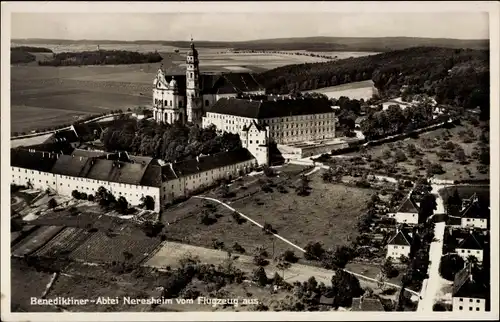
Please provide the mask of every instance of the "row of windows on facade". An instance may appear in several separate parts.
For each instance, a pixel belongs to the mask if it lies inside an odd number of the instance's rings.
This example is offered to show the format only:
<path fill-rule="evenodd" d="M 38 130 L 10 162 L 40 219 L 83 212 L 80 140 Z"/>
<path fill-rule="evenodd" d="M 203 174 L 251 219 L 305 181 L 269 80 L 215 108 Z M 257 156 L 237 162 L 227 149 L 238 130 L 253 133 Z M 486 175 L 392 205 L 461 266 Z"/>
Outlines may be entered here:
<path fill-rule="evenodd" d="M 469 311 L 473 311 L 473 307 L 469 307 Z M 461 306 L 459 306 L 459 310 L 463 310 L 463 307 Z M 480 308 L 478 307 L 476 307 L 476 311 L 480 311 Z"/>
<path fill-rule="evenodd" d="M 165 100 L 164 102 L 164 106 L 173 106 L 173 101 L 171 100 L 169 101 Z M 155 104 L 161 104 L 162 100 L 158 99 L 155 99 Z M 181 100 L 179 100 L 179 107 L 183 107 L 183 101 Z"/>
<path fill-rule="evenodd" d="M 466 251 L 466 250 L 462 249 L 460 251 L 461 253 L 465 253 Z M 476 250 L 476 254 L 480 254 L 480 250 Z M 471 252 L 471 250 L 467 250 L 468 251 L 466 252 L 470 254 Z"/>
<path fill-rule="evenodd" d="M 259 120 L 259 122 L 278 123 L 286 122 L 291 121 L 305 120 L 320 119 L 333 119 L 335 114 L 313 114 L 311 115 L 302 115 L 290 117 L 281 117 L 273 118 L 265 120 Z M 223 118 L 229 118 L 227 117 L 233 118 L 237 121 L 247 121 L 250 119 L 235 116 L 231 115 L 214 113 L 208 113 L 209 118 L 210 117 L 222 119 Z"/>
<path fill-rule="evenodd" d="M 466 221 L 469 222 L 472 220 L 473 220 L 475 219 L 467 218 Z M 484 219 L 478 219 L 476 219 L 481 221 L 479 222 L 484 222 Z"/>
<path fill-rule="evenodd" d="M 145 186 L 137 185 L 125 184 L 106 181 L 102 181 L 102 182 L 98 180 L 90 179 L 75 177 L 59 175 L 57 175 L 57 177 L 64 179 L 78 181 L 84 181 L 89 183 L 106 184 L 108 185 L 113 184 L 117 184 L 119 188 L 120 187 L 129 188 L 139 188 L 145 190 L 149 190 L 149 187 Z M 43 174 L 48 175 L 51 173 L 47 173 L 36 171 L 30 170 L 31 174 Z M 21 171 L 20 167 L 16 170 L 21 173 Z M 28 170 L 24 169 L 24 173 L 28 173 Z M 25 177 L 24 180 L 29 180 L 30 178 Z M 51 175 L 56 178 L 56 173 Z M 15 175 L 12 175 L 13 178 L 15 178 Z M 21 178 L 21 175 L 17 177 Z M 41 182 L 41 180 L 38 181 Z"/>
<path fill-rule="evenodd" d="M 295 124 L 283 124 L 280 126 L 278 125 L 274 126 L 270 126 L 270 129 L 275 130 L 277 130 L 285 128 L 294 128 L 316 126 L 326 125 L 330 125 L 334 122 L 332 121 L 321 121 L 317 122 L 310 122 L 306 124 L 305 123 Z M 235 120 L 225 120 L 226 125 L 227 124 L 235 124 Z M 246 125 L 241 125 L 241 129 L 242 128 Z"/>
<path fill-rule="evenodd" d="M 464 298 L 459 298 L 459 301 L 462 302 L 464 301 Z M 475 301 L 473 299 L 469 299 L 469 302 L 472 303 Z M 476 302 L 479 303 L 482 301 L 480 299 L 476 299 Z"/>
<path fill-rule="evenodd" d="M 95 188 L 83 187 L 75 186 L 75 189 L 79 189 L 81 188 L 83 190 L 89 190 L 96 191 L 96 189 Z M 126 196 L 128 196 L 129 194 L 127 193 L 122 193 Z M 46 180 L 45 183 L 48 184 L 49 184 L 48 180 Z M 52 182 L 52 185 L 56 185 L 56 183 L 54 182 Z M 120 192 L 117 192 L 121 195 L 122 194 L 121 190 Z M 66 185 L 69 187 L 72 185 L 68 184 Z M 64 185 L 62 184 L 64 183 L 60 183 L 60 186 Z M 130 196 L 134 196 L 133 195 L 131 192 L 130 195 Z M 136 197 L 140 196 L 138 195 L 140 194 L 136 194 Z M 39 180 L 39 183 L 41 183 L 41 180 Z M 144 196 L 144 194 L 141 194 L 141 196 Z M 19 178 L 21 178 L 20 175 Z"/>

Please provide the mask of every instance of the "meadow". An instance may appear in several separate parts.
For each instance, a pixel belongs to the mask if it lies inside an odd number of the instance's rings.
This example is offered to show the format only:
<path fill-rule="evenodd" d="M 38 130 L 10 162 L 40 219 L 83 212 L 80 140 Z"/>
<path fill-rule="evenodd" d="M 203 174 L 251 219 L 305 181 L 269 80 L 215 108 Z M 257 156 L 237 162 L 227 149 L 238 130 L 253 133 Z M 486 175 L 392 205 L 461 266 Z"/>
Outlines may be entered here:
<path fill-rule="evenodd" d="M 327 87 L 315 90 L 307 91 L 313 93 L 320 93 L 325 95 L 329 98 L 338 98 L 342 96 L 345 96 L 351 99 L 362 99 L 366 100 L 372 97 L 374 93 L 373 85 L 374 86 L 372 79 L 371 80 L 363 81 L 344 84 L 335 86 Z"/>
<path fill-rule="evenodd" d="M 368 189 L 363 189 L 334 184 L 324 183 L 319 172 L 309 175 L 311 188 L 309 196 L 298 196 L 293 185 L 297 185 L 298 176 L 292 176 L 279 184 L 285 188 L 281 192 L 275 187 L 267 192 L 261 191 L 258 180 L 236 194 L 236 199 L 229 201 L 232 207 L 261 224 L 268 223 L 283 237 L 303 248 L 310 242 L 321 242 L 326 249 L 348 244 L 357 237 L 357 223 L 360 215 L 365 211 L 367 202 L 375 191 Z M 167 210 L 162 216 L 164 221 L 171 223 L 166 226 L 166 234 L 174 240 L 212 249 L 214 239 L 223 242 L 228 248 L 237 243 L 242 246 L 247 254 L 252 254 L 257 247 L 264 247 L 269 255 L 278 255 L 287 250 L 291 250 L 301 257 L 300 251 L 288 244 L 270 235 L 265 235 L 262 229 L 247 221 L 238 223 L 232 216 L 232 211 L 223 206 L 214 203 L 213 222 L 208 225 L 200 223 L 200 215 L 211 202 L 192 198 L 187 201 Z M 271 179 L 277 183 L 280 177 Z M 251 196 L 241 197 L 251 192 Z"/>
<path fill-rule="evenodd" d="M 49 67 L 39 66 L 36 62 L 11 66 L 11 133 L 19 133 L 48 128 L 74 121 L 80 116 L 112 110 L 133 108 L 139 106 L 151 106 L 151 84 L 158 69 L 162 65 L 168 74 L 183 74 L 185 70 L 185 54 L 188 49 L 151 44 L 140 45 L 132 44 L 100 44 L 99 49 L 112 49 L 148 52 L 157 50 L 164 58 L 161 63 L 125 65 Z M 221 53 L 220 49 L 199 48 L 201 72 L 259 72 L 284 65 L 311 62 L 326 61 L 322 58 L 298 55 L 268 54 L 247 54 Z M 56 52 L 71 52 L 89 50 L 96 50 L 97 46 L 89 44 L 55 45 L 35 43 L 31 46 L 48 48 Z M 43 60 L 47 54 L 38 54 L 37 59 Z"/>

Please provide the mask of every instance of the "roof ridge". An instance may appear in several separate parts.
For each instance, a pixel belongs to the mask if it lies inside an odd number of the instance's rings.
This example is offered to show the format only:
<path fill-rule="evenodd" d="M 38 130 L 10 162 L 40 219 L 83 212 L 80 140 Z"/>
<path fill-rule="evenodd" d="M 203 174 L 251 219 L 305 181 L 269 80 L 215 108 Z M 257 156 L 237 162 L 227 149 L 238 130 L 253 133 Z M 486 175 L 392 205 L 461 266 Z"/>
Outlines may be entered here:
<path fill-rule="evenodd" d="M 240 92 L 239 91 L 234 84 L 229 78 L 224 76 L 224 79 L 227 80 L 236 92 Z"/>

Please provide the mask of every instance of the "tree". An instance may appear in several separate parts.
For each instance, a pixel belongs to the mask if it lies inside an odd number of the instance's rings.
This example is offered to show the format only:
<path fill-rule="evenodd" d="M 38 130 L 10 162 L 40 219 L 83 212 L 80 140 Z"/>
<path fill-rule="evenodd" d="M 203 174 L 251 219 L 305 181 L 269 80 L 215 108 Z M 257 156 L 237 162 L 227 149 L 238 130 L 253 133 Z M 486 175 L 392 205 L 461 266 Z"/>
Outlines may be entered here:
<path fill-rule="evenodd" d="M 79 191 L 77 190 L 73 190 L 71 194 L 73 198 L 77 199 L 81 199 L 81 196 Z"/>
<path fill-rule="evenodd" d="M 274 177 L 276 174 L 274 170 L 275 169 L 273 169 L 266 165 L 265 165 L 261 168 L 263 169 L 263 173 L 264 173 L 266 177 Z"/>
<path fill-rule="evenodd" d="M 285 270 L 289 269 L 291 267 L 291 263 L 285 260 L 284 259 L 281 255 L 276 266 L 278 269 L 282 271 L 283 275 L 283 279 L 285 279 Z"/>
<path fill-rule="evenodd" d="M 261 286 L 263 286 L 267 285 L 268 281 L 267 275 L 264 268 L 261 266 L 257 268 L 253 271 L 252 281 L 256 282 Z"/>
<path fill-rule="evenodd" d="M 304 258 L 308 260 L 316 260 L 321 259 L 325 252 L 321 243 L 317 242 L 314 243 L 310 242 L 304 248 L 305 252 L 304 254 Z"/>
<path fill-rule="evenodd" d="M 450 281 L 453 281 L 457 273 L 464 268 L 465 262 L 462 257 L 456 254 L 448 254 L 443 256 L 440 263 L 439 268 L 439 272 L 442 277 Z"/>
<path fill-rule="evenodd" d="M 407 158 L 403 151 L 398 149 L 395 153 L 395 155 L 394 157 L 396 162 L 403 162 L 407 160 Z"/>
<path fill-rule="evenodd" d="M 360 285 L 359 280 L 355 276 L 340 269 L 337 269 L 332 277 L 331 281 L 332 285 L 332 290 L 336 295 L 336 303 L 338 306 L 349 307 L 351 306 L 353 297 L 357 297 L 363 295 L 363 290 Z"/>
<path fill-rule="evenodd" d="M 129 204 L 125 197 L 121 196 L 120 196 L 117 201 L 117 206 L 116 204 L 117 211 L 123 214 L 124 214 L 127 212 Z"/>
<path fill-rule="evenodd" d="M 272 234 L 274 230 L 272 227 L 272 225 L 268 223 L 264 223 L 262 230 L 266 233 L 264 234 Z"/>
<path fill-rule="evenodd" d="M 48 208 L 51 209 L 55 208 L 58 205 L 56 200 L 53 198 L 51 198 L 48 202 Z"/>
<path fill-rule="evenodd" d="M 309 190 L 310 190 L 308 178 L 304 175 L 302 175 L 298 187 L 297 185 L 296 191 L 297 195 L 301 196 L 305 196 L 309 195 Z"/>
<path fill-rule="evenodd" d="M 151 196 L 147 195 L 142 197 L 141 196 L 140 202 L 141 200 L 141 207 L 146 209 L 149 210 L 154 210 L 155 205 L 155 201 Z"/>
<path fill-rule="evenodd" d="M 222 184 L 219 188 L 217 192 L 217 193 L 220 197 L 225 198 L 229 196 L 229 186 L 226 184 Z"/>
<path fill-rule="evenodd" d="M 445 205 L 447 209 L 448 214 L 452 216 L 458 216 L 462 208 L 462 200 L 459 194 L 457 189 L 454 189 L 453 193 L 446 198 L 445 201 Z"/>
<path fill-rule="evenodd" d="M 436 196 L 432 194 L 428 193 L 421 198 L 419 209 L 419 223 L 423 223 L 427 221 L 427 219 L 433 216 L 434 212 L 437 208 Z"/>
<path fill-rule="evenodd" d="M 467 162 L 467 157 L 463 149 L 460 147 L 455 150 L 455 159 L 461 164 L 466 164 Z"/>
<path fill-rule="evenodd" d="M 380 269 L 382 274 L 388 279 L 396 277 L 399 273 L 397 269 L 394 266 L 392 262 L 391 258 L 387 258 L 381 266 Z"/>
<path fill-rule="evenodd" d="M 282 254 L 282 258 L 286 261 L 287 261 L 291 263 L 296 263 L 298 260 L 298 258 L 293 251 L 289 250 L 287 250 Z"/>

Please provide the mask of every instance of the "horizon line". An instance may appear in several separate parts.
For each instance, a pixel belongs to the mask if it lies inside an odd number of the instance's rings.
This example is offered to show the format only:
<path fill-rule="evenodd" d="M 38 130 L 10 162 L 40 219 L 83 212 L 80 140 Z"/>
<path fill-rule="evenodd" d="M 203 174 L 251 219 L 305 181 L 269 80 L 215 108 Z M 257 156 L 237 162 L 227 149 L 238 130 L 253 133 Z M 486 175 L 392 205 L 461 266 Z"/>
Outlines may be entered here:
<path fill-rule="evenodd" d="M 355 36 L 351 37 L 345 36 L 340 37 L 338 36 L 305 36 L 301 37 L 287 37 L 265 38 L 242 40 L 212 40 L 198 39 L 200 40 L 193 39 L 193 42 L 208 42 L 231 43 L 238 43 L 257 41 L 267 41 L 287 39 L 329 38 L 346 39 L 384 39 L 405 38 L 422 39 L 445 40 L 468 41 L 490 41 L 490 38 L 454 38 L 438 37 L 416 36 L 387 36 L 371 37 Z M 157 42 L 191 42 L 191 40 L 178 40 L 166 39 L 162 40 L 154 39 L 156 40 L 144 39 L 127 40 L 115 39 L 86 39 L 50 38 L 41 38 L 39 37 L 33 38 L 27 37 L 29 38 L 11 38 L 10 41 L 21 40 L 46 40 L 55 41 L 59 40 L 66 41 L 99 41 L 122 42 L 136 42 L 140 41 Z"/>

